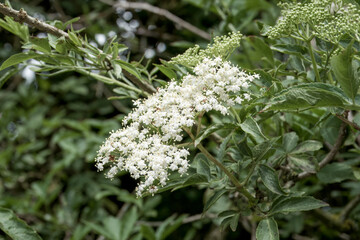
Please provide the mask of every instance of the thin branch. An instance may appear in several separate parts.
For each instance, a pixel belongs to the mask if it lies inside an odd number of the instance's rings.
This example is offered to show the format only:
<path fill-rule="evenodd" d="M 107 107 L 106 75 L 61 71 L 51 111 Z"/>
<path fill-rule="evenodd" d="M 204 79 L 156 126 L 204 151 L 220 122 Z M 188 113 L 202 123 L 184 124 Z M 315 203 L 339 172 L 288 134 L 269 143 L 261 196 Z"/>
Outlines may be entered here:
<path fill-rule="evenodd" d="M 6 16 L 13 17 L 16 22 L 23 23 L 27 23 L 28 25 L 37 29 L 56 36 L 61 37 L 63 36 L 68 39 L 69 37 L 68 33 L 67 33 L 62 30 L 48 24 L 28 15 L 22 8 L 20 11 L 15 10 L 5 5 L 0 3 L 0 13 Z M 144 91 L 151 94 L 156 92 L 155 88 L 151 85 L 143 82 L 125 70 L 123 68 L 123 74 L 132 82 L 138 87 Z M 108 54 L 107 58 L 111 58 Z M 129 86 L 125 88 L 133 88 Z M 119 85 L 121 83 L 115 83 Z M 102 51 L 99 49 L 100 53 Z"/>
<path fill-rule="evenodd" d="M 339 217 L 340 221 L 345 221 L 348 217 L 353 209 L 360 203 L 360 195 L 357 196 L 350 201 L 344 208 Z"/>
<path fill-rule="evenodd" d="M 329 226 L 338 230 L 342 232 L 348 232 L 354 230 L 354 226 L 357 226 L 351 221 L 341 221 L 334 215 L 328 212 L 326 212 L 320 209 L 316 209 L 309 212 L 311 213 L 316 217 Z"/>
<path fill-rule="evenodd" d="M 209 160 L 217 166 L 228 176 L 230 180 L 241 194 L 243 194 L 248 200 L 251 205 L 255 204 L 256 200 L 248 191 L 238 180 L 226 167 L 208 152 L 204 146 L 200 143 L 199 142 L 196 146 Z M 195 138 L 191 131 L 191 130 L 188 129 L 184 127 L 183 129 L 187 132 L 190 137 L 194 142 L 194 147 L 195 145 Z"/>
<path fill-rule="evenodd" d="M 105 0 L 101 0 L 102 2 L 113 6 L 113 7 L 117 7 L 127 9 L 139 9 L 147 11 L 164 17 L 177 24 L 195 34 L 207 40 L 211 40 L 211 38 L 210 34 L 200 29 L 186 21 L 178 17 L 167 10 L 156 7 L 148 3 L 144 2 L 137 2 L 117 1 L 115 4 L 113 1 Z"/>
<path fill-rule="evenodd" d="M 68 38 L 68 34 L 62 30 L 48 24 L 28 15 L 26 11 L 22 9 L 20 9 L 20 11 L 15 10 L 1 3 L 0 4 L 0 13 L 1 13 L 6 16 L 13 17 L 15 21 L 19 22 L 20 23 L 26 23 L 30 26 L 40 30 L 54 35 L 58 37 L 64 36 L 64 37 Z"/>
<path fill-rule="evenodd" d="M 339 114 L 334 115 L 342 121 L 346 123 L 351 126 L 357 130 L 359 130 L 360 132 L 360 126 L 353 122 L 349 120 L 343 116 Z"/>
<path fill-rule="evenodd" d="M 197 214 L 192 216 L 186 217 L 188 218 L 183 219 L 182 223 L 185 224 L 201 220 L 206 218 L 209 219 L 213 219 L 217 217 L 217 215 L 212 213 L 204 213 L 202 214 Z M 158 227 L 160 226 L 165 222 L 161 221 L 137 221 L 136 224 L 139 225 L 147 225 L 151 227 Z"/>
<path fill-rule="evenodd" d="M 344 123 L 342 123 L 339 130 L 339 134 L 337 139 L 334 145 L 330 151 L 325 157 L 319 164 L 319 169 L 323 168 L 325 165 L 332 161 L 334 157 L 335 157 L 339 150 L 342 145 L 346 135 L 346 129 L 347 125 Z M 314 174 L 316 173 L 314 172 L 302 172 L 304 173 L 300 173 L 297 177 L 297 179 L 302 179 Z"/>
<path fill-rule="evenodd" d="M 147 83 L 142 81 L 124 69 L 122 69 L 122 72 L 127 79 L 128 79 L 138 87 L 143 90 L 147 92 L 148 93 L 152 94 L 156 92 L 156 90 L 152 85 L 148 84 Z"/>

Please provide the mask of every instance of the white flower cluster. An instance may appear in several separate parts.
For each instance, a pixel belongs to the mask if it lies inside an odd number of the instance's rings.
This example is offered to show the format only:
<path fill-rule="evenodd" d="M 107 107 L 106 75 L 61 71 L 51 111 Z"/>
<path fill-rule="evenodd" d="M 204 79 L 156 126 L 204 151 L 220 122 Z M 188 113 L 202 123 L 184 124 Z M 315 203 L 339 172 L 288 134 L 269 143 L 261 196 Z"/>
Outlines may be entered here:
<path fill-rule="evenodd" d="M 181 82 L 171 81 L 167 87 L 159 89 L 156 93 L 144 100 L 138 100 L 134 103 L 137 108 L 124 119 L 124 128 L 113 132 L 100 149 L 96 160 L 98 169 L 103 170 L 105 164 L 110 164 L 111 168 L 107 173 L 107 177 L 112 178 L 120 170 L 128 171 L 134 179 L 142 178 L 137 188 L 137 195 L 141 196 L 143 192 L 155 193 L 158 189 L 156 185 L 164 186 L 168 178 L 169 170 L 178 172 L 182 174 L 186 173 L 189 165 L 187 160 L 188 150 L 176 147 L 173 143 L 182 141 L 182 127 L 192 127 L 195 123 L 194 119 L 198 113 L 214 110 L 221 112 L 223 115 L 228 114 L 228 108 L 236 103 L 240 104 L 245 100 L 249 100 L 248 85 L 259 75 L 250 75 L 240 70 L 236 67 L 218 58 L 212 59 L 206 58 L 194 68 L 194 75 L 189 74 L 184 77 Z"/>

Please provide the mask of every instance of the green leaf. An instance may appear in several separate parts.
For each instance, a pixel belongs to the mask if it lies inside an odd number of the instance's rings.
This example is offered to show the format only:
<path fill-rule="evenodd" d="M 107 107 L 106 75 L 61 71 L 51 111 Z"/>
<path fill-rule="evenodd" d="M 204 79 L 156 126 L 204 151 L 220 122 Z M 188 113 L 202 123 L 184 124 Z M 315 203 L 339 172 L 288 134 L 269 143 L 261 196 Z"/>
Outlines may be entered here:
<path fill-rule="evenodd" d="M 116 78 L 120 78 L 122 74 L 122 70 L 121 65 L 114 61 L 112 61 L 113 70 L 115 74 Z"/>
<path fill-rule="evenodd" d="M 210 166 L 206 157 L 203 153 L 200 153 L 195 156 L 194 161 L 196 164 L 196 169 L 198 174 L 206 176 L 209 181 L 211 177 Z"/>
<path fill-rule="evenodd" d="M 61 36 L 63 37 L 58 38 L 55 43 L 55 47 L 56 51 L 62 54 L 66 54 L 67 50 L 69 50 L 69 48 L 68 44 L 71 45 L 66 41 L 65 37 Z"/>
<path fill-rule="evenodd" d="M 108 217 L 104 219 L 103 218 L 104 227 L 98 224 L 92 222 L 86 221 L 84 221 L 85 224 L 93 230 L 99 234 L 111 240 L 119 240 L 119 238 L 120 238 L 118 229 L 120 226 L 120 224 L 119 219 L 117 219 L 113 217 Z"/>
<path fill-rule="evenodd" d="M 69 25 L 80 20 L 80 17 L 76 17 L 74 18 L 73 18 L 69 20 L 63 24 L 64 28 L 65 28 Z"/>
<path fill-rule="evenodd" d="M 310 160 L 308 156 L 305 156 L 303 159 L 301 156 L 297 155 L 296 156 L 288 155 L 287 158 L 288 159 L 290 163 L 294 164 L 295 166 L 299 168 L 303 171 L 311 171 L 311 172 L 315 170 L 315 166 L 314 165 Z"/>
<path fill-rule="evenodd" d="M 254 146 L 252 150 L 253 154 L 252 154 L 255 161 L 256 162 L 260 161 L 260 160 L 269 158 L 275 151 L 276 150 L 272 147 L 275 143 L 279 138 L 279 137 L 269 140 L 267 140 L 255 146 Z"/>
<path fill-rule="evenodd" d="M 137 78 L 141 80 L 142 79 L 141 75 L 137 69 L 131 64 L 127 62 L 117 59 L 113 61 L 117 63 L 122 67 L 122 68 L 128 72 L 133 75 Z"/>
<path fill-rule="evenodd" d="M 261 220 L 258 225 L 256 231 L 256 239 L 259 240 L 278 240 L 279 238 L 278 227 L 276 221 L 272 218 L 267 218 L 262 220 Z"/>
<path fill-rule="evenodd" d="M 220 190 L 215 192 L 206 202 L 204 206 L 203 212 L 204 210 L 204 212 L 208 210 L 211 206 L 215 204 L 218 199 L 228 191 L 226 189 L 222 189 Z"/>
<path fill-rule="evenodd" d="M 9 79 L 14 75 L 17 73 L 18 73 L 18 69 L 17 68 L 14 68 L 6 70 L 6 72 L 5 73 L 1 75 L 0 80 L 0 88 L 6 83 L 8 79 Z"/>
<path fill-rule="evenodd" d="M 121 220 L 120 237 L 120 239 L 125 240 L 129 239 L 129 237 L 131 233 L 134 228 L 138 215 L 137 216 L 137 211 L 136 207 L 132 207 L 129 211 L 128 210 Z"/>
<path fill-rule="evenodd" d="M 332 57 L 331 62 L 331 66 L 337 81 L 348 97 L 349 97 L 353 100 L 355 99 L 360 83 L 358 75 L 358 65 L 357 61 L 352 59 L 353 51 L 353 45 L 351 42 L 343 52 L 336 56 Z"/>
<path fill-rule="evenodd" d="M 42 55 L 35 53 L 19 53 L 11 56 L 6 60 L 3 62 L 0 68 L 0 71 L 11 66 L 16 65 L 30 59 L 34 59 Z"/>
<path fill-rule="evenodd" d="M 223 162 L 223 159 L 225 156 L 227 148 L 227 145 L 230 140 L 232 136 L 232 134 L 227 134 L 229 135 L 225 138 L 223 140 L 220 145 L 219 149 L 217 153 L 217 157 L 218 161 Z"/>
<path fill-rule="evenodd" d="M 268 59 L 268 60 L 273 66 L 274 62 L 274 59 L 272 51 L 268 44 L 265 43 L 263 39 L 255 36 L 250 36 L 246 38 L 251 45 L 257 50 L 262 53 L 263 56 Z"/>
<path fill-rule="evenodd" d="M 145 239 L 150 240 L 156 240 L 155 232 L 154 232 L 153 228 L 149 227 L 151 226 L 145 225 L 141 225 L 141 230 L 140 228 L 141 233 Z"/>
<path fill-rule="evenodd" d="M 231 216 L 231 217 L 238 213 L 238 211 L 232 210 L 226 210 L 218 214 L 219 219 L 220 218 L 227 217 Z"/>
<path fill-rule="evenodd" d="M 241 142 L 237 144 L 236 145 L 238 152 L 244 155 L 245 156 L 253 157 L 252 152 L 250 148 L 247 143 L 247 141 L 242 141 L 244 142 Z"/>
<path fill-rule="evenodd" d="M 194 141 L 194 145 L 197 146 L 202 140 L 206 138 L 213 133 L 219 130 L 226 129 L 234 129 L 238 128 L 238 126 L 234 124 L 230 123 L 219 123 L 221 124 L 216 124 L 212 125 L 207 128 L 206 128 L 199 134 L 198 138 Z"/>
<path fill-rule="evenodd" d="M 35 231 L 22 220 L 16 216 L 12 210 L 0 207 L 0 229 L 10 237 L 13 239 L 19 239 L 34 240 L 40 240 L 42 239 Z"/>
<path fill-rule="evenodd" d="M 71 41 L 73 43 L 77 46 L 82 46 L 82 43 L 78 36 L 77 37 L 76 33 L 69 31 L 68 34 L 69 38 Z"/>
<path fill-rule="evenodd" d="M 121 236 L 121 232 L 124 227 L 123 224 L 125 223 L 119 219 L 115 217 L 109 216 L 110 217 L 106 217 L 103 221 L 103 231 L 105 231 L 110 235 L 112 240 L 122 240 Z"/>
<path fill-rule="evenodd" d="M 233 232 L 235 232 L 237 228 L 239 221 L 240 214 L 235 214 L 232 218 L 231 222 L 230 223 L 230 227 Z"/>
<path fill-rule="evenodd" d="M 259 126 L 255 120 L 253 118 L 249 117 L 244 122 L 240 124 L 242 130 L 253 137 L 258 143 L 265 141 L 267 139 L 262 132 Z"/>
<path fill-rule="evenodd" d="M 356 179 L 360 181 L 360 168 L 355 168 L 354 166 L 353 170 L 353 174 Z"/>
<path fill-rule="evenodd" d="M 299 57 L 304 59 L 304 55 L 308 53 L 308 51 L 306 47 L 300 45 L 288 44 L 276 44 L 278 45 L 271 46 L 271 48 L 272 50 L 287 54 L 291 55 L 295 55 Z"/>
<path fill-rule="evenodd" d="M 331 163 L 322 168 L 317 174 L 317 176 L 321 182 L 326 183 L 332 183 L 341 182 L 348 179 L 354 179 L 353 171 L 351 167 L 351 166 L 348 165 L 344 163 Z"/>
<path fill-rule="evenodd" d="M 307 84 L 301 84 L 294 86 L 288 88 L 275 95 L 269 102 L 267 109 L 274 110 L 295 110 L 307 108 L 320 107 L 342 107 L 346 104 L 349 104 L 346 97 L 343 93 L 341 89 L 335 86 L 329 84 L 321 83 L 311 83 Z"/>
<path fill-rule="evenodd" d="M 199 184 L 200 183 L 204 183 L 208 182 L 207 177 L 201 174 L 192 174 L 184 181 L 180 183 L 180 185 L 177 183 L 173 183 L 176 185 L 172 187 L 171 185 L 167 184 L 168 187 L 172 188 L 172 192 L 173 191 L 186 187 L 193 185 Z M 167 189 L 169 188 L 164 187 Z"/>
<path fill-rule="evenodd" d="M 165 66 L 157 64 L 154 64 L 162 73 L 170 79 L 177 79 L 177 76 L 175 72 L 171 69 Z"/>
<path fill-rule="evenodd" d="M 184 214 L 179 217 L 173 222 L 170 224 L 169 225 L 171 226 L 166 226 L 160 237 L 160 240 L 166 239 L 168 236 L 181 226 L 183 221 L 187 216 L 188 215 Z"/>
<path fill-rule="evenodd" d="M 323 144 L 321 142 L 313 140 L 309 140 L 302 142 L 290 153 L 295 154 L 307 152 L 313 152 L 318 150 L 322 148 L 323 146 Z"/>
<path fill-rule="evenodd" d="M 29 41 L 33 44 L 32 47 L 32 48 L 37 50 L 41 52 L 48 53 L 52 52 L 51 51 L 51 46 L 50 48 L 49 40 L 46 38 L 44 38 L 30 37 Z"/>
<path fill-rule="evenodd" d="M 272 207 L 270 211 L 270 214 L 282 213 L 295 212 L 302 211 L 306 211 L 323 207 L 328 206 L 328 204 L 322 201 L 321 201 L 309 196 L 304 196 L 306 197 L 290 197 L 278 202 L 273 206 Z"/>
<path fill-rule="evenodd" d="M 264 164 L 260 164 L 259 166 L 259 170 L 260 176 L 264 184 L 271 192 L 281 195 L 286 195 L 286 193 L 282 188 L 280 185 L 278 177 L 275 170 L 272 168 Z"/>
<path fill-rule="evenodd" d="M 291 132 L 283 135 L 282 143 L 284 147 L 284 150 L 288 153 L 292 151 L 296 146 L 298 142 L 299 138 L 296 133 L 297 132 Z"/>
<path fill-rule="evenodd" d="M 181 226 L 182 222 L 182 221 L 188 216 L 184 214 L 180 216 L 175 220 L 176 216 L 174 215 L 171 216 L 166 219 L 158 228 L 155 235 L 156 237 L 156 239 L 162 240 L 164 239 L 179 227 Z"/>

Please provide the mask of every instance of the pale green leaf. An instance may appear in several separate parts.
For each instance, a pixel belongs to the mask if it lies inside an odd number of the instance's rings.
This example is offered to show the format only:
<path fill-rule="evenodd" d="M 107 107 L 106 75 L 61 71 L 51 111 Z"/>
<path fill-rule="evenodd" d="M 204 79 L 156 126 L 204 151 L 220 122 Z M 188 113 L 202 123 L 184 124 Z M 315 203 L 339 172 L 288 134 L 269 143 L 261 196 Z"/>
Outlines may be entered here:
<path fill-rule="evenodd" d="M 295 212 L 302 211 L 306 211 L 323 207 L 328 206 L 328 204 L 322 201 L 321 201 L 309 196 L 304 196 L 306 197 L 290 197 L 278 202 L 273 206 L 272 207 L 270 211 L 271 214 L 282 213 Z"/>
<path fill-rule="evenodd" d="M 127 62 L 117 59 L 113 61 L 117 63 L 122 67 L 122 68 L 128 72 L 133 75 L 137 78 L 141 80 L 142 78 L 140 72 L 131 64 Z"/>
<path fill-rule="evenodd" d="M 50 41 L 46 38 L 29 37 L 31 38 L 29 40 L 32 44 L 32 48 L 41 52 L 45 53 L 49 53 L 51 52 L 51 48 L 49 42 Z"/>
<path fill-rule="evenodd" d="M 218 199 L 228 191 L 226 189 L 222 189 L 220 190 L 215 192 L 206 202 L 204 206 L 204 211 L 203 209 L 204 213 L 206 211 L 217 202 Z"/>
<path fill-rule="evenodd" d="M 128 210 L 121 220 L 120 237 L 121 240 L 125 240 L 129 239 L 129 237 L 134 228 L 135 224 L 137 220 L 138 214 L 137 216 L 137 211 L 136 207 L 132 207 L 129 211 Z"/>
<path fill-rule="evenodd" d="M 0 68 L 0 71 L 11 66 L 16 65 L 23 62 L 28 60 L 30 59 L 34 59 L 42 55 L 35 53 L 19 53 L 11 56 L 6 60 L 3 62 Z"/>
<path fill-rule="evenodd" d="M 18 69 L 17 68 L 14 68 L 6 70 L 6 72 L 0 76 L 0 89 L 7 81 L 8 80 L 18 72 Z"/>
<path fill-rule="evenodd" d="M 353 171 L 351 167 L 351 166 L 348 165 L 344 163 L 331 163 L 322 168 L 317 174 L 317 176 L 321 182 L 326 183 L 332 183 L 341 182 L 348 179 L 354 179 Z"/>
<path fill-rule="evenodd" d="M 343 52 L 336 56 L 332 57 L 331 62 L 331 66 L 336 78 L 342 89 L 343 89 L 347 96 L 354 100 L 356 95 L 359 88 L 360 83 L 358 75 L 358 66 L 357 62 L 352 60 L 353 50 L 352 51 L 353 44 L 349 44 L 347 48 Z"/>
<path fill-rule="evenodd" d="M 290 153 L 295 154 L 307 152 L 313 152 L 321 149 L 323 145 L 321 142 L 313 140 L 309 140 L 302 142 Z"/>
<path fill-rule="evenodd" d="M 339 87 L 333 86 L 329 84 L 321 83 L 309 83 L 307 84 L 301 84 L 294 86 L 288 88 L 284 90 L 277 94 L 270 100 L 267 108 L 273 110 L 295 110 L 307 108 L 320 107 L 342 107 L 346 104 L 350 104 L 347 98 Z"/>
<path fill-rule="evenodd" d="M 237 228 L 239 221 L 240 214 L 234 214 L 236 215 L 232 216 L 232 221 L 230 223 L 230 227 L 233 232 L 235 232 Z"/>
<path fill-rule="evenodd" d="M 260 164 L 259 167 L 259 172 L 261 179 L 264 184 L 271 192 L 281 195 L 286 195 L 286 193 L 282 188 L 280 185 L 278 177 L 275 170 L 272 168 L 264 164 Z"/>
<path fill-rule="evenodd" d="M 22 220 L 16 216 L 12 210 L 0 207 L 0 229 L 10 237 L 15 240 L 19 239 L 34 240 L 41 240 L 42 238 L 29 226 Z"/>
<path fill-rule="evenodd" d="M 183 221 L 187 216 L 186 214 L 182 214 L 184 215 L 179 216 L 176 220 L 172 222 L 167 226 L 165 227 L 163 232 L 162 233 L 160 237 L 160 240 L 164 240 L 165 239 L 172 233 L 182 225 Z"/>
<path fill-rule="evenodd" d="M 177 79 L 177 76 L 175 72 L 171 69 L 165 66 L 157 64 L 154 64 L 162 73 L 170 79 Z"/>
<path fill-rule="evenodd" d="M 291 132 L 283 135 L 282 143 L 284 147 L 284 150 L 288 153 L 292 151 L 296 146 L 298 142 L 299 138 L 295 132 Z"/>
<path fill-rule="evenodd" d="M 288 155 L 287 157 L 288 161 L 294 165 L 299 168 L 303 171 L 309 171 L 311 172 L 315 170 L 315 166 L 314 165 L 310 160 L 308 156 L 306 156 L 302 158 L 301 155 L 297 155 L 293 156 L 292 155 Z"/>
<path fill-rule="evenodd" d="M 277 240 L 279 239 L 279 235 L 278 228 L 276 221 L 272 218 L 268 218 L 261 220 L 258 225 L 256 231 L 256 239 L 259 240 Z"/>
<path fill-rule="evenodd" d="M 203 153 L 200 153 L 195 156 L 194 161 L 196 163 L 196 167 L 197 173 L 202 175 L 206 176 L 209 181 L 210 177 L 211 179 L 210 166 L 206 157 Z"/>
<path fill-rule="evenodd" d="M 140 230 L 141 232 L 141 233 L 146 240 L 156 240 L 155 232 L 154 231 L 150 226 L 146 225 L 142 225 Z"/>
<path fill-rule="evenodd" d="M 262 132 L 259 126 L 255 120 L 253 118 L 249 117 L 244 122 L 240 124 L 242 130 L 253 137 L 259 143 L 264 141 L 267 140 L 267 139 Z"/>
<path fill-rule="evenodd" d="M 226 129 L 234 129 L 238 128 L 238 126 L 234 124 L 228 123 L 219 123 L 221 124 L 216 124 L 212 125 L 205 129 L 201 131 L 201 132 L 197 138 L 194 142 L 194 145 L 197 146 L 202 140 L 206 138 L 213 133 L 219 130 Z"/>

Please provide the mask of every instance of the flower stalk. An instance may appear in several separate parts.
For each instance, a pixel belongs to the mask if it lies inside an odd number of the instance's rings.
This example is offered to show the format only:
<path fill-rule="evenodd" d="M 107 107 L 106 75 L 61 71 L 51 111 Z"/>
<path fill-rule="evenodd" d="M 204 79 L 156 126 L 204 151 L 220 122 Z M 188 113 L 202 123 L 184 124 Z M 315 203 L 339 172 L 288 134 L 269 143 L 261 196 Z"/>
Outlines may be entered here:
<path fill-rule="evenodd" d="M 229 178 L 231 182 L 235 185 L 236 189 L 248 199 L 251 205 L 253 205 L 256 201 L 256 200 L 244 187 L 232 173 L 220 162 L 206 150 L 206 149 L 200 142 L 196 147 L 213 163 L 221 169 Z M 193 141 L 195 141 L 195 138 L 190 129 L 186 128 L 183 129 L 188 133 L 188 134 Z"/>

